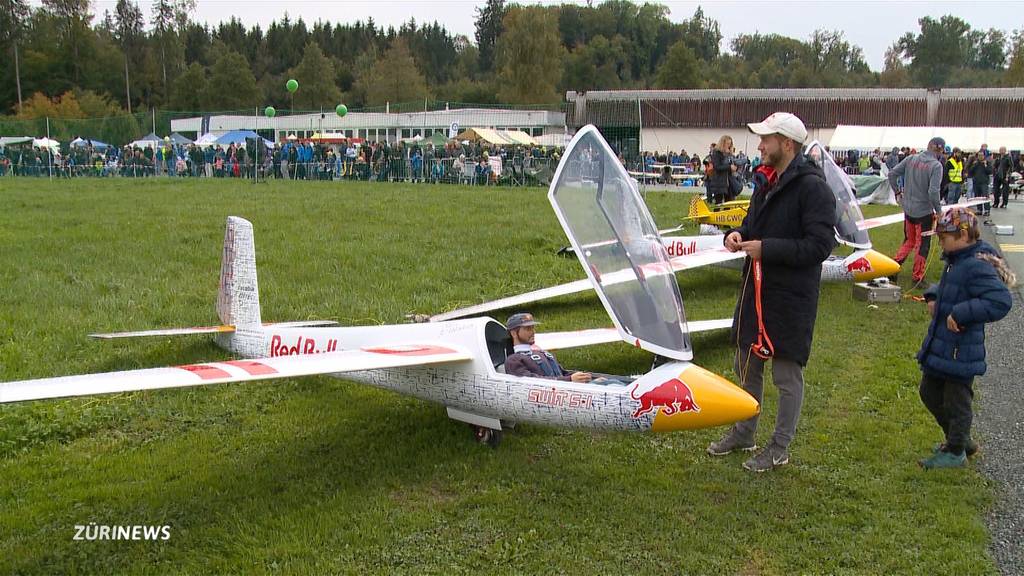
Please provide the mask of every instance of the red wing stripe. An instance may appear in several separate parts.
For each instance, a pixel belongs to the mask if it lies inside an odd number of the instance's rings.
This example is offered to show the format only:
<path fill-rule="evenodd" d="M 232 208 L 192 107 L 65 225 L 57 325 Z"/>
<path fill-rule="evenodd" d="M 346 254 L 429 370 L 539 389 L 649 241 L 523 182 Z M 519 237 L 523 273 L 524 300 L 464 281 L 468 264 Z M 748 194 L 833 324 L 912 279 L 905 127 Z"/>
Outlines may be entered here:
<path fill-rule="evenodd" d="M 279 372 L 272 367 L 259 362 L 247 360 L 237 360 L 235 361 L 221 362 L 221 364 L 230 365 L 241 369 L 252 375 L 258 375 L 275 374 Z"/>
<path fill-rule="evenodd" d="M 199 364 L 201 365 L 190 365 L 178 366 L 177 368 L 191 372 L 197 375 L 203 380 L 207 380 L 225 378 L 231 378 L 231 374 L 221 369 L 214 366 Z"/>
<path fill-rule="evenodd" d="M 385 347 L 365 348 L 361 349 L 366 352 L 404 356 L 420 356 L 442 354 L 455 353 L 456 350 L 438 346 L 427 345 L 429 346 L 405 346 Z"/>

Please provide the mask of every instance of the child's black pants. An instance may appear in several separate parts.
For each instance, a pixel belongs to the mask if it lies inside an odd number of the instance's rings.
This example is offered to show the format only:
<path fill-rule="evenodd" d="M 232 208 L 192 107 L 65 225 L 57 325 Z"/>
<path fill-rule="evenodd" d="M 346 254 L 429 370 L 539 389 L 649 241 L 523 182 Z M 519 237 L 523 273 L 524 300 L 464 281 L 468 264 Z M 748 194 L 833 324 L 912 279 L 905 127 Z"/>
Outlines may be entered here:
<path fill-rule="evenodd" d="M 963 453 L 969 440 L 972 421 L 973 379 L 965 382 L 923 373 L 920 387 L 920 396 L 924 404 L 944 431 L 946 439 L 946 451 L 954 453 Z"/>

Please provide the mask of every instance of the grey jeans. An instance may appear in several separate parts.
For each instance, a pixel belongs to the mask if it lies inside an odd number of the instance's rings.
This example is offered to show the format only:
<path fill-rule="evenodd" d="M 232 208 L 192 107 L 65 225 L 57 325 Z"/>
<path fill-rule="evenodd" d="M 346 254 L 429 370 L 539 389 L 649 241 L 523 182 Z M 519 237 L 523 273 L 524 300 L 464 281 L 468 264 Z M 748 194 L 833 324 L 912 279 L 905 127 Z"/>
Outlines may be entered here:
<path fill-rule="evenodd" d="M 779 391 L 779 402 L 772 442 L 784 448 L 788 448 L 794 438 L 802 406 L 804 383 L 800 363 L 778 358 L 771 359 L 773 380 Z M 741 387 L 760 403 L 763 399 L 763 374 L 765 361 L 752 354 L 737 351 L 734 368 L 741 379 Z M 759 418 L 759 414 L 749 419 L 735 424 L 733 430 L 741 440 L 754 441 Z"/>
<path fill-rule="evenodd" d="M 958 203 L 961 195 L 962 183 L 954 183 L 950 182 L 948 184 L 946 196 L 946 204 L 950 205 Z"/>

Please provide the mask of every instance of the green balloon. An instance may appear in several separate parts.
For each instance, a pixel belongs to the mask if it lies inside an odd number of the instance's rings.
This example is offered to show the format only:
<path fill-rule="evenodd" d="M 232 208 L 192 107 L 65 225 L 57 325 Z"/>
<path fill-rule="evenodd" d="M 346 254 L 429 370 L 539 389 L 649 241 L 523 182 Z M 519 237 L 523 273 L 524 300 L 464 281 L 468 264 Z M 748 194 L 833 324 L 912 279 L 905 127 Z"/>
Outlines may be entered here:
<path fill-rule="evenodd" d="M 348 112 L 347 107 L 345 104 L 338 104 L 336 108 L 336 112 L 339 117 L 344 117 L 347 113 Z"/>
<path fill-rule="evenodd" d="M 294 93 L 298 88 L 298 82 L 294 79 L 289 79 L 286 84 L 286 87 L 289 92 Z"/>
<path fill-rule="evenodd" d="M 269 106 L 265 108 L 265 116 L 269 118 L 273 118 L 276 114 L 276 110 L 273 106 Z"/>

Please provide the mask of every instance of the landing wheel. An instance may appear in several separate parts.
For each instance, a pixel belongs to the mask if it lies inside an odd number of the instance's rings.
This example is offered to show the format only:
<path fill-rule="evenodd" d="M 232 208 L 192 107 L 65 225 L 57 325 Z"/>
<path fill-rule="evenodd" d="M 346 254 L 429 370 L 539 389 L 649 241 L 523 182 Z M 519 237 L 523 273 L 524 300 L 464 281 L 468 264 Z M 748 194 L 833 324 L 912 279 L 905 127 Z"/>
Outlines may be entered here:
<path fill-rule="evenodd" d="M 471 425 L 472 429 L 473 429 L 476 440 L 482 444 L 486 444 L 492 448 L 497 448 L 501 441 L 502 437 L 502 431 L 481 426 Z"/>

